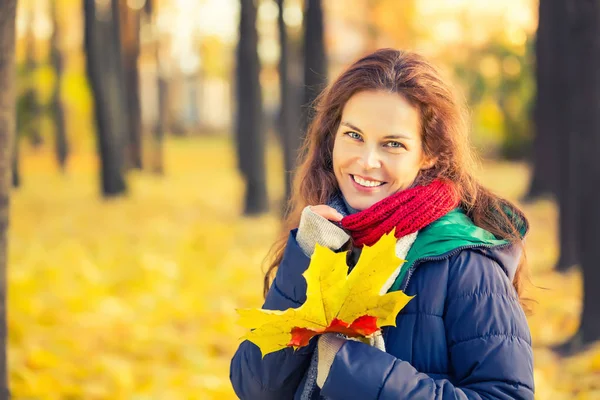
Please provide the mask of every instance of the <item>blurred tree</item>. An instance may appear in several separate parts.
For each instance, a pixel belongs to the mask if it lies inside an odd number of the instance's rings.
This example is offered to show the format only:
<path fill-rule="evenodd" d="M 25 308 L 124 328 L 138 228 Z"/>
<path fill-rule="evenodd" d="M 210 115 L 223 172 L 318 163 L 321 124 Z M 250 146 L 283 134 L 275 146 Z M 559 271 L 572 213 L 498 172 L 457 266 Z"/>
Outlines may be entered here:
<path fill-rule="evenodd" d="M 580 93 L 573 90 L 579 73 L 574 67 L 584 60 L 585 55 L 574 52 L 578 48 L 571 43 L 571 29 L 577 30 L 577 26 L 570 26 L 568 0 L 558 0 L 553 2 L 540 2 L 540 17 L 545 18 L 544 23 L 550 25 L 541 29 L 551 29 L 552 38 L 541 37 L 541 55 L 548 58 L 538 60 L 546 65 L 540 66 L 540 90 L 536 120 L 542 130 L 538 131 L 541 137 L 537 144 L 540 146 L 534 165 L 534 180 L 531 187 L 535 184 L 535 173 L 539 176 L 538 181 L 545 179 L 552 185 L 548 188 L 555 196 L 558 202 L 559 214 L 559 258 L 555 268 L 559 271 L 564 272 L 577 265 L 580 260 L 579 242 L 580 244 L 579 214 L 580 208 L 578 191 L 580 176 L 577 165 L 579 156 L 581 137 L 578 105 Z M 551 40 L 551 43 L 544 43 L 544 40 Z M 550 170 L 540 170 L 546 167 Z"/>
<path fill-rule="evenodd" d="M 147 0 L 144 5 L 142 22 L 148 27 L 147 31 L 151 33 L 151 40 L 154 54 L 156 77 L 158 105 L 157 110 L 157 118 L 155 124 L 152 128 L 152 138 L 153 148 L 151 162 L 151 169 L 154 174 L 164 174 L 163 151 L 163 145 L 168 119 L 168 82 L 164 75 L 163 69 L 161 65 L 160 48 L 160 37 L 158 34 L 156 13 L 157 9 L 156 0 Z"/>
<path fill-rule="evenodd" d="M 25 61 L 23 74 L 25 79 L 22 81 L 26 89 L 23 96 L 25 97 L 24 104 L 26 108 L 27 118 L 22 125 L 17 127 L 18 130 L 24 129 L 21 135 L 25 134 L 29 139 L 30 143 L 35 147 L 40 146 L 43 142 L 40 130 L 40 124 L 41 104 L 40 106 L 37 90 L 37 72 L 36 49 L 36 40 L 34 32 L 35 8 L 32 3 L 27 10 L 25 42 Z"/>
<path fill-rule="evenodd" d="M 279 129 L 283 147 L 285 174 L 285 205 L 290 198 L 293 179 L 293 173 L 302 136 L 299 125 L 300 121 L 299 106 L 299 87 L 290 76 L 290 62 L 294 62 L 289 53 L 294 49 L 290 47 L 284 16 L 284 0 L 277 0 L 279 10 L 278 15 L 278 24 L 280 47 L 279 76 L 280 82 L 280 102 Z"/>
<path fill-rule="evenodd" d="M 119 10 L 117 0 L 98 2 L 94 0 L 84 0 L 84 11 L 85 27 L 84 36 L 86 55 L 87 74 L 94 99 L 99 152 L 101 161 L 101 170 L 102 192 L 105 197 L 119 195 L 126 192 L 126 186 L 123 174 L 124 141 L 128 125 L 125 112 L 125 101 L 122 82 L 122 65 L 120 51 L 119 19 L 118 14 Z"/>
<path fill-rule="evenodd" d="M 537 90 L 535 98 L 534 115 L 535 130 L 533 150 L 533 174 L 526 199 L 531 200 L 547 195 L 553 195 L 557 194 L 558 156 L 558 138 L 560 134 L 565 132 L 565 122 L 564 104 L 560 104 L 566 97 L 566 89 L 563 82 L 564 64 L 560 59 L 564 57 L 563 53 L 557 50 L 555 46 L 562 42 L 560 35 L 564 33 L 559 28 L 567 23 L 561 10 L 560 1 L 556 2 L 539 2 L 539 20 L 536 38 L 535 53 L 536 57 L 535 70 Z"/>
<path fill-rule="evenodd" d="M 9 207 L 10 179 L 12 143 L 15 137 L 15 116 L 16 112 L 15 97 L 15 36 L 16 0 L 0 0 L 0 50 L 0 400 L 8 400 L 10 397 L 7 374 L 7 354 L 6 350 L 7 338 L 6 304 L 7 236 L 9 217 Z"/>
<path fill-rule="evenodd" d="M 496 55 L 501 66 L 500 81 L 497 91 L 498 106 L 503 118 L 503 138 L 501 146 L 501 153 L 504 158 L 510 160 L 524 160 L 531 151 L 531 122 L 530 110 L 531 106 L 530 83 L 534 80 L 531 71 L 527 66 L 527 55 L 520 55 L 504 43 L 496 49 Z"/>
<path fill-rule="evenodd" d="M 583 275 L 583 306 L 579 332 L 565 346 L 571 350 L 581 350 L 584 346 L 600 339 L 600 269 L 597 264 L 600 259 L 600 247 L 597 242 L 600 235 L 600 191 L 596 185 L 600 180 L 600 161 L 598 157 L 600 150 L 600 79 L 600 35 L 600 0 L 567 1 L 567 17 L 570 23 L 570 36 L 569 41 L 571 56 L 565 57 L 570 59 L 571 94 L 569 100 L 574 114 L 572 119 L 573 131 L 569 133 L 577 136 L 577 171 L 580 179 L 577 187 L 578 197 L 576 206 L 579 210 L 579 224 L 580 262 Z"/>
<path fill-rule="evenodd" d="M 164 140 L 168 118 L 168 82 L 167 80 L 160 71 L 160 67 L 157 66 L 157 69 L 158 107 L 157 119 L 156 124 L 153 129 L 153 134 L 155 146 L 153 161 L 153 172 L 157 174 L 164 174 L 164 154 L 163 156 Z M 157 44 L 156 55 L 156 61 L 157 65 L 160 64 L 158 46 Z"/>
<path fill-rule="evenodd" d="M 264 130 L 262 98 L 260 82 L 260 64 L 258 54 L 258 35 L 256 27 L 256 18 L 257 10 L 254 0 L 241 0 L 239 35 L 236 71 L 237 97 L 236 143 L 237 147 L 238 167 L 246 184 L 244 207 L 244 215 L 250 215 L 262 213 L 268 211 L 268 202 L 266 182 L 265 149 L 265 134 Z"/>
<path fill-rule="evenodd" d="M 17 128 L 13 142 L 11 169 L 11 178 L 12 187 L 16 188 L 20 187 L 21 181 L 20 170 L 19 166 L 20 162 L 20 156 L 19 139 L 18 130 Z"/>
<path fill-rule="evenodd" d="M 30 7 L 25 9 L 26 15 L 25 56 L 25 61 L 20 67 L 18 73 L 18 93 L 17 106 L 16 133 L 13 146 L 12 157 L 12 187 L 17 188 L 21 185 L 20 162 L 20 139 L 24 137 L 28 138 L 31 144 L 36 147 L 42 144 L 42 140 L 39 129 L 40 115 L 40 107 L 38 103 L 36 79 L 35 39 L 33 26 L 34 20 L 34 10 Z"/>
<path fill-rule="evenodd" d="M 303 131 L 306 131 L 312 117 L 312 106 L 314 101 L 318 95 L 327 84 L 327 60 L 325 48 L 323 12 L 321 0 L 306 0 L 306 6 L 304 20 L 304 90 L 305 90 L 303 107 L 305 111 L 303 113 Z"/>
<path fill-rule="evenodd" d="M 61 90 L 64 72 L 64 64 L 59 42 L 60 38 L 60 26 L 57 13 L 57 0 L 50 0 L 50 14 L 53 24 L 53 31 L 50 40 L 50 58 L 55 74 L 55 79 L 51 102 L 52 117 L 53 117 L 55 129 L 55 147 L 57 160 L 62 171 L 65 171 L 67 157 L 69 152 L 65 123 L 65 114 L 61 96 Z"/>
<path fill-rule="evenodd" d="M 31 88 L 36 86 L 33 81 L 33 77 L 26 61 L 25 63 L 17 67 L 17 87 L 16 122 L 16 132 L 13 145 L 12 160 L 12 187 L 19 188 L 22 182 L 20 170 L 20 154 L 21 140 L 24 138 L 30 138 L 30 142 L 33 146 L 37 146 L 42 142 L 36 143 L 36 140 L 31 140 L 30 132 L 33 132 L 30 128 L 38 123 L 38 112 L 37 107 L 32 104 L 36 102 L 35 89 Z M 26 39 L 26 47 L 29 42 Z"/>
<path fill-rule="evenodd" d="M 129 113 L 128 120 L 129 125 L 126 137 L 126 158 L 125 163 L 127 168 L 132 168 L 141 169 L 143 165 L 142 160 L 142 134 L 141 125 L 140 82 L 138 63 L 140 52 L 141 9 L 133 9 L 128 5 L 129 1 L 125 0 L 118 0 L 119 4 L 120 27 L 123 57 L 123 62 L 125 90 L 126 100 L 128 104 L 127 108 Z"/>
<path fill-rule="evenodd" d="M 442 53 L 445 60 L 453 60 L 450 64 L 455 75 L 466 89 L 468 104 L 478 112 L 475 118 L 477 139 L 483 142 L 489 142 L 491 136 L 499 136 L 497 150 L 501 157 L 512 160 L 521 160 L 525 158 L 531 146 L 531 133 L 530 114 L 533 79 L 528 60 L 528 46 L 523 50 L 514 47 L 503 38 L 498 37 L 485 44 L 485 46 L 470 48 L 461 57 L 451 54 L 456 51 L 453 47 Z M 489 120 L 490 105 L 497 115 L 498 123 L 493 125 L 480 122 Z"/>

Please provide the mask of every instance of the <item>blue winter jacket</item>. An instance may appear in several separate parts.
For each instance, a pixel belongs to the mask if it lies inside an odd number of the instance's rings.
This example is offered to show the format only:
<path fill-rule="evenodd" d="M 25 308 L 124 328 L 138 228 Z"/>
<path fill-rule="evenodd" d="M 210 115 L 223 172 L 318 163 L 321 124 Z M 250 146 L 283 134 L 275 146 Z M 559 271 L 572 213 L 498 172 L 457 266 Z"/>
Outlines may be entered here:
<path fill-rule="evenodd" d="M 520 255 L 520 247 L 495 238 L 488 232 L 475 226 L 461 210 L 455 210 L 421 231 L 407 256 L 407 272 L 390 290 L 402 289 L 409 295 L 417 295 L 398 315 L 395 327 L 382 328 L 387 353 L 358 341 L 347 341 L 337 353 L 320 395 L 335 400 L 358 399 L 362 400 L 433 399 L 534 399 L 533 360 L 530 334 L 525 317 L 512 284 Z M 231 363 L 230 380 L 239 399 L 300 399 L 306 372 L 317 341 L 314 337 L 308 346 L 295 352 L 290 348 L 266 355 L 263 359 L 257 346 L 247 340 L 241 343 Z M 296 242 L 294 229 L 290 234 L 284 256 L 262 308 L 282 310 L 299 307 L 305 300 L 306 282 L 302 276 L 310 261 Z"/>

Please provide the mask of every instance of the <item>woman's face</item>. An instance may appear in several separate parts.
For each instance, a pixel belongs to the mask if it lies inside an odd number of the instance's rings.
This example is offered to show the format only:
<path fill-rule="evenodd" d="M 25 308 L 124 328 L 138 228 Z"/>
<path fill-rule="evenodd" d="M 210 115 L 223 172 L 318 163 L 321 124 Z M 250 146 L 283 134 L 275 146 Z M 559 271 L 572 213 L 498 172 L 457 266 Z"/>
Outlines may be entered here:
<path fill-rule="evenodd" d="M 399 94 L 380 91 L 365 91 L 354 94 L 346 103 L 343 110 L 340 125 L 336 133 L 333 150 L 333 169 L 339 186 L 343 195 L 350 206 L 359 210 L 364 210 L 381 200 L 412 185 L 420 170 L 430 168 L 435 163 L 424 155 L 422 143 L 419 111 Z"/>

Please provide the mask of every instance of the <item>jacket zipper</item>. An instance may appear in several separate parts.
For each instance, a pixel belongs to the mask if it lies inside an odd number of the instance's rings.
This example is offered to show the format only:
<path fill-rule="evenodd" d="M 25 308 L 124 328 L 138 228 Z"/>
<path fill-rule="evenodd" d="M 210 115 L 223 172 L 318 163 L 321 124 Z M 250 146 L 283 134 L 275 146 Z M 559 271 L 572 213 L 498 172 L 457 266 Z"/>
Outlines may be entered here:
<path fill-rule="evenodd" d="M 416 269 L 418 265 L 424 262 L 431 261 L 440 261 L 449 258 L 463 250 L 467 249 L 488 248 L 496 248 L 501 249 L 508 246 L 513 243 L 507 243 L 500 245 L 467 245 L 459 247 L 455 249 L 450 252 L 440 256 L 432 257 L 426 257 L 415 260 L 413 264 L 410 268 L 405 279 L 405 282 L 401 290 L 405 292 L 407 288 L 412 275 Z M 383 332 L 383 336 L 384 344 L 387 340 L 388 333 L 390 327 L 386 327 L 385 332 Z"/>

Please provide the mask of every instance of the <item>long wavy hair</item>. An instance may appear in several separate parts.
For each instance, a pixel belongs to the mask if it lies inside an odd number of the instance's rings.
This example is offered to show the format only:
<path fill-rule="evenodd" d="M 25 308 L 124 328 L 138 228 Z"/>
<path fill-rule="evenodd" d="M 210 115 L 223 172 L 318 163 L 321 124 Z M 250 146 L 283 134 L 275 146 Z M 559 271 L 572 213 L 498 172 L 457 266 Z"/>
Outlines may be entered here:
<path fill-rule="evenodd" d="M 454 183 L 460 197 L 460 205 L 476 225 L 490 232 L 499 238 L 518 244 L 523 250 L 513 283 L 524 308 L 528 310 L 522 299 L 523 285 L 528 275 L 520 229 L 527 223 L 523 214 L 517 207 L 483 187 L 473 175 L 477 164 L 469 143 L 469 127 L 467 109 L 463 98 L 458 96 L 455 90 L 432 64 L 417 54 L 393 49 L 380 49 L 356 61 L 325 89 L 315 101 L 313 118 L 300 151 L 291 194 L 282 228 L 281 236 L 273 245 L 266 259 L 268 266 L 264 280 L 264 296 L 268 290 L 275 272 L 283 257 L 289 230 L 297 228 L 303 208 L 309 205 L 325 204 L 339 188 L 332 167 L 332 154 L 335 136 L 346 102 L 355 94 L 362 91 L 381 91 L 399 94 L 409 101 L 420 113 L 424 154 L 437 159 L 435 166 L 419 174 L 417 183 L 426 184 L 438 177 Z"/>

